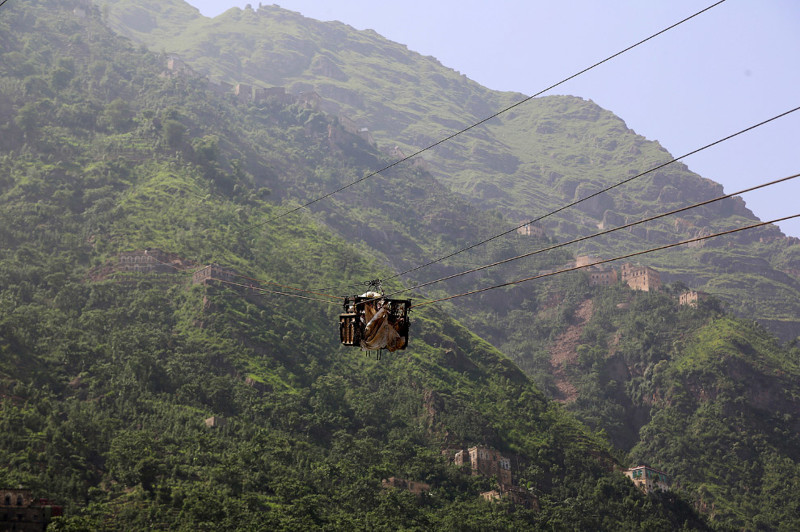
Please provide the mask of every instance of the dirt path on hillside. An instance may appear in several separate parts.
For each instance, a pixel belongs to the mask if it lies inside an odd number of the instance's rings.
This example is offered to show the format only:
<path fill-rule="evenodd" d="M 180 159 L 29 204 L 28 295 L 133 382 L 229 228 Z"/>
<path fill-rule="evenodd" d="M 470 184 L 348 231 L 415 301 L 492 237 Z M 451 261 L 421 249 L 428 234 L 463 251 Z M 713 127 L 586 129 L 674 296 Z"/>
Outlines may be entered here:
<path fill-rule="evenodd" d="M 577 355 L 576 350 L 583 330 L 586 324 L 591 318 L 593 314 L 593 301 L 589 299 L 580 304 L 576 310 L 574 316 L 578 322 L 569 326 L 566 331 L 559 336 L 550 348 L 550 362 L 554 379 L 558 392 L 554 399 L 562 403 L 568 403 L 574 401 L 577 397 L 577 391 L 575 387 L 569 380 L 564 369 L 568 365 L 573 365 L 577 363 Z"/>

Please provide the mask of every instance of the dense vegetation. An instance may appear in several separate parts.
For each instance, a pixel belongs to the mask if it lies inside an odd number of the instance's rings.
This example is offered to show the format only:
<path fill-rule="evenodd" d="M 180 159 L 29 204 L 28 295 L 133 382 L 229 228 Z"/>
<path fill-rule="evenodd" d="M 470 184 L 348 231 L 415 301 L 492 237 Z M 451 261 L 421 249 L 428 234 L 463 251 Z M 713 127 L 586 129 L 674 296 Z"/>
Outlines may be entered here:
<path fill-rule="evenodd" d="M 360 173 L 382 156 L 319 110 L 274 101 L 246 107 L 213 92 L 202 78 L 163 76 L 165 58 L 122 42 L 103 26 L 101 12 L 78 0 L 55 2 L 20 0 L 4 5 L 0 19 L 0 444 L 0 486 L 25 486 L 66 506 L 66 516 L 52 523 L 55 530 L 116 529 L 521 529 L 535 527 L 596 529 L 705 527 L 681 494 L 645 497 L 614 468 L 614 452 L 604 439 L 547 398 L 510 360 L 439 307 L 415 312 L 413 348 L 377 361 L 338 346 L 333 323 L 338 309 L 325 301 L 290 299 L 272 292 L 254 293 L 219 285 L 192 285 L 187 274 L 196 266 L 216 261 L 253 278 L 291 285 L 355 290 L 366 277 L 383 276 L 399 254 L 390 244 L 416 245 L 421 255 L 444 252 L 471 238 L 507 224 L 499 215 L 477 211 L 419 169 L 403 168 L 312 214 L 298 213 L 267 224 L 296 198 L 311 197 Z M 473 477 L 451 466 L 441 449 L 487 444 L 514 458 L 515 480 L 540 500 L 540 512 L 481 500 L 478 494 L 495 486 L 491 478 Z M 149 274 L 117 272 L 119 252 L 158 248 L 182 258 L 174 273 Z M 427 482 L 433 487 L 426 497 L 380 487 L 389 475 Z M 400 192 L 419 194 L 413 217 L 389 208 L 410 199 Z M 515 251 L 513 242 L 488 248 L 487 256 Z M 208 428 L 203 421 L 212 415 L 224 420 L 222 426 Z M 564 261 L 563 255 L 541 260 L 542 265 Z M 412 179 L 419 189 L 400 185 Z M 369 249 L 378 241 L 384 253 Z"/>
<path fill-rule="evenodd" d="M 645 463 L 670 472 L 674 481 L 717 526 L 739 529 L 797 529 L 800 499 L 794 491 L 800 462 L 800 352 L 795 345 L 780 346 L 771 335 L 755 322 L 738 320 L 726 315 L 717 299 L 702 300 L 697 308 L 677 305 L 677 295 L 686 288 L 678 282 L 660 293 L 635 292 L 624 286 L 588 287 L 578 282 L 564 288 L 562 303 L 557 309 L 542 308 L 528 328 L 515 328 L 501 347 L 545 389 L 557 396 L 561 389 L 572 389 L 572 396 L 564 398 L 568 409 L 594 429 L 604 431 L 616 448 L 627 453 L 627 464 Z M 569 356 L 559 357 L 572 337 Z"/>

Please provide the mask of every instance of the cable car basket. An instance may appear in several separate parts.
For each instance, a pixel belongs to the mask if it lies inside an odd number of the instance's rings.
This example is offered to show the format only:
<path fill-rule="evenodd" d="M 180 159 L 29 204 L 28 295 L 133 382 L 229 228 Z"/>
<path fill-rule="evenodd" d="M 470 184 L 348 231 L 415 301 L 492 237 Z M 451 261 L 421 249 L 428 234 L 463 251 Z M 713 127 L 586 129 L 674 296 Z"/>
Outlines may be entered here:
<path fill-rule="evenodd" d="M 386 349 L 390 351 L 404 350 L 408 344 L 409 334 L 409 321 L 408 314 L 411 304 L 411 300 L 388 299 L 375 292 L 368 292 L 359 296 L 346 297 L 343 305 L 345 312 L 339 315 L 340 340 L 343 345 L 372 350 Z"/>

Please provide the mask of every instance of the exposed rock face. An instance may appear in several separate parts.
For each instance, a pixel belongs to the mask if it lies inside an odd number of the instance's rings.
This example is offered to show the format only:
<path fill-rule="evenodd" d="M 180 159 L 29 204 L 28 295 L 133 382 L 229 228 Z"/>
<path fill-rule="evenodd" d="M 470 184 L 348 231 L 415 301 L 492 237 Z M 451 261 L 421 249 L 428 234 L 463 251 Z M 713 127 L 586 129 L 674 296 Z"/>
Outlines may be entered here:
<path fill-rule="evenodd" d="M 606 210 L 613 210 L 615 206 L 614 200 L 610 195 L 604 194 L 600 194 L 579 203 L 576 208 L 590 215 L 598 218 L 602 217 Z M 586 183 L 582 183 L 576 188 L 573 199 L 576 201 L 590 196 L 600 191 L 601 187 L 597 185 Z"/>
<path fill-rule="evenodd" d="M 670 185 L 666 185 L 660 192 L 657 201 L 662 204 L 676 203 L 684 199 L 683 193 L 678 189 Z"/>
<path fill-rule="evenodd" d="M 577 389 L 569 380 L 565 370 L 565 366 L 577 364 L 577 348 L 583 329 L 593 315 L 593 301 L 589 299 L 581 303 L 575 313 L 576 323 L 569 326 L 566 331 L 559 336 L 550 348 L 550 363 L 552 367 L 552 372 L 558 392 L 555 399 L 563 403 L 573 402 L 577 397 Z"/>
<path fill-rule="evenodd" d="M 461 371 L 475 371 L 477 368 L 461 350 L 454 346 L 453 348 L 446 348 L 444 355 L 444 364 L 454 369 Z"/>
<path fill-rule="evenodd" d="M 603 214 L 603 217 L 601 222 L 598 226 L 599 229 L 603 230 L 621 226 L 626 223 L 626 218 L 622 215 L 614 212 L 610 210 L 606 210 Z"/>
<path fill-rule="evenodd" d="M 340 81 L 346 81 L 348 77 L 330 58 L 324 55 L 316 55 L 312 62 L 310 69 L 312 73 L 334 79 Z"/>

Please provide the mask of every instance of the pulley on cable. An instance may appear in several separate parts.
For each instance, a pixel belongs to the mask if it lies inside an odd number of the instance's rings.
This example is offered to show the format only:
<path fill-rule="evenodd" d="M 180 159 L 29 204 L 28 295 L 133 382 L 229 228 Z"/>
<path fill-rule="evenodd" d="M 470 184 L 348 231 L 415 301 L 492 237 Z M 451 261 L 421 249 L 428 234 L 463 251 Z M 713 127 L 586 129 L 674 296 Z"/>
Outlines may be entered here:
<path fill-rule="evenodd" d="M 391 352 L 407 349 L 409 337 L 409 321 L 408 314 L 412 300 L 391 299 L 384 296 L 381 281 L 378 279 L 365 283 L 369 288 L 364 294 L 345 297 L 344 310 L 339 319 L 340 338 L 342 345 L 357 347 L 372 351 L 378 351 L 378 359 L 383 348 Z"/>

